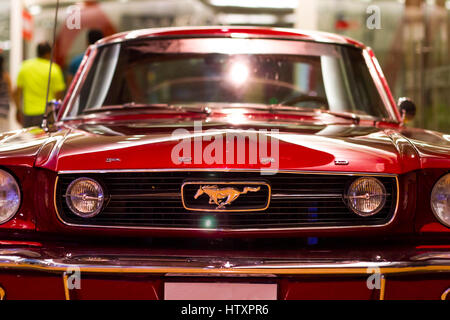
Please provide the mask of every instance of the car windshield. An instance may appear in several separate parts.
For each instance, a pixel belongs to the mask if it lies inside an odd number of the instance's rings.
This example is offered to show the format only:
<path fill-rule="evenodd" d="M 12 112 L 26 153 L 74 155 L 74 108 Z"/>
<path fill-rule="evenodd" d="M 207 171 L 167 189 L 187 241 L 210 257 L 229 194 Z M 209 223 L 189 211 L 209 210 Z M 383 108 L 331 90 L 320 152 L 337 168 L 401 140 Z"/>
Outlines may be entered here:
<path fill-rule="evenodd" d="M 339 113 L 351 113 L 361 116 L 369 116 L 379 118 L 389 118 L 389 114 L 374 83 L 364 59 L 362 49 L 341 45 L 288 40 L 228 38 L 195 38 L 193 39 L 158 39 L 133 40 L 102 46 L 97 50 L 91 66 L 81 79 L 79 88 L 71 100 L 64 117 L 71 118 L 87 113 L 126 108 L 133 106 L 161 107 L 161 105 L 172 106 L 191 106 L 219 105 L 223 107 L 241 105 L 268 105 L 273 110 L 285 110 L 280 106 L 291 106 L 303 110 L 318 109 Z"/>

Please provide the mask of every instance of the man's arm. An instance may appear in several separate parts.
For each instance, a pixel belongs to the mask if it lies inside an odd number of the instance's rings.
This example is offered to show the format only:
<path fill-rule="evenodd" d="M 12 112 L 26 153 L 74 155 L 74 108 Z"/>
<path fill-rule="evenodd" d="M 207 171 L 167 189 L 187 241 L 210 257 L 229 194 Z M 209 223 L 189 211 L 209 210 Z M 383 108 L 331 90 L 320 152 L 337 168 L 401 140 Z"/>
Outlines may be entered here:
<path fill-rule="evenodd" d="M 71 84 L 74 78 L 74 75 L 70 74 L 69 75 L 68 74 L 66 78 L 66 82 L 69 86 Z"/>
<path fill-rule="evenodd" d="M 55 94 L 56 100 L 63 100 L 64 96 L 65 91 L 64 93 L 64 91 L 59 91 L 61 92 L 58 92 Z"/>
<path fill-rule="evenodd" d="M 10 98 L 11 99 L 12 99 L 15 104 L 16 102 L 14 96 L 14 92 L 11 79 L 9 74 L 7 73 L 4 74 L 4 79 L 7 85 L 8 90 L 8 94 Z"/>
<path fill-rule="evenodd" d="M 55 64 L 55 71 L 54 78 L 52 78 L 52 86 L 55 93 L 55 96 L 56 100 L 62 100 L 64 97 L 66 86 L 64 80 L 64 76 L 62 70 L 59 66 Z"/>
<path fill-rule="evenodd" d="M 13 95 L 14 102 L 16 106 L 16 120 L 22 125 L 23 125 L 23 121 L 22 102 L 21 104 L 23 92 L 22 88 L 18 87 L 14 90 Z"/>
<path fill-rule="evenodd" d="M 23 90 L 25 83 L 25 79 L 23 63 L 22 65 L 16 79 L 16 87 L 14 91 L 13 96 L 16 107 L 16 118 L 17 122 L 23 126 L 24 122 L 23 105 L 22 106 L 23 98 Z"/>

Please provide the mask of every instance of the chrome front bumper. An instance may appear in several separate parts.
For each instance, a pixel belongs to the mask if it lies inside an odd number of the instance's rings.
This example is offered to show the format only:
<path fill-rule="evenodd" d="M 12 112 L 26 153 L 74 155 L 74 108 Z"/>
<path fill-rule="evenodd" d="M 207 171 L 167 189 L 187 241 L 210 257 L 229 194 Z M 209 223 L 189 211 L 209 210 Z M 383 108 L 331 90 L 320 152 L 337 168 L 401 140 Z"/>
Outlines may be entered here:
<path fill-rule="evenodd" d="M 61 257 L 43 256 L 35 250 L 25 249 L 12 249 L 0 249 L 0 271 L 6 269 L 43 271 L 48 272 L 63 272 L 70 268 L 78 267 L 81 272 L 94 273 L 134 273 L 167 275 L 176 274 L 221 275 L 264 275 L 268 276 L 287 275 L 320 274 L 367 274 L 368 269 L 378 268 L 382 274 L 422 273 L 427 272 L 450 272 L 450 253 L 432 252 L 412 257 L 405 261 L 386 261 L 382 259 L 378 261 L 356 260 L 343 261 L 335 260 L 317 262 L 306 259 L 232 259 L 209 257 L 201 258 L 179 257 L 153 257 L 149 256 L 131 257 L 116 255 L 97 255 L 93 254 L 78 256 L 69 253 Z"/>
<path fill-rule="evenodd" d="M 448 249 L 442 250 L 412 250 L 410 254 L 403 254 L 403 259 L 392 259 L 393 253 L 384 256 L 375 254 L 370 257 L 343 257 L 331 252 L 326 253 L 329 257 L 316 257 L 312 254 L 306 254 L 302 257 L 253 257 L 212 255 L 187 253 L 183 255 L 174 253 L 165 255 L 154 253 L 150 250 L 134 251 L 86 249 L 47 248 L 41 247 L 37 248 L 0 246 L 0 289 L 3 273 L 18 274 L 25 272 L 31 272 L 35 274 L 60 276 L 64 286 L 65 299 L 70 299 L 70 294 L 67 284 L 68 271 L 76 269 L 83 275 L 89 275 L 94 277 L 107 275 L 117 277 L 133 275 L 146 275 L 165 280 L 173 278 L 205 279 L 212 278 L 238 278 L 242 279 L 265 278 L 269 281 L 273 279 L 301 277 L 305 278 L 330 277 L 338 280 L 344 277 L 356 276 L 366 279 L 372 272 L 381 275 L 382 283 L 379 294 L 380 299 L 384 299 L 386 284 L 391 277 L 406 276 L 410 279 L 416 279 L 426 275 L 438 275 L 443 279 L 448 279 L 445 288 L 450 287 L 450 253 Z M 442 293 L 441 299 L 447 298 L 448 291 Z"/>

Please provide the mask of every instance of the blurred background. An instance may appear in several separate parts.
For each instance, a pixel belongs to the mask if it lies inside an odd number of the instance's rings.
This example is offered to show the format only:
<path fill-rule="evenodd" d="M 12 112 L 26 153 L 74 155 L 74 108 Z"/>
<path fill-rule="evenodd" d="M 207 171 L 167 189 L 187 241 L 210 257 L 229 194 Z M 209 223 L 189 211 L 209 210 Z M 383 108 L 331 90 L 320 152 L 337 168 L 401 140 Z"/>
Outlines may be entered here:
<path fill-rule="evenodd" d="M 413 123 L 409 125 L 450 133 L 450 1 L 446 0 L 125 0 L 79 1 L 62 0 L 57 32 L 56 62 L 67 72 L 71 60 L 86 49 L 86 35 L 89 29 L 99 29 L 106 35 L 128 30 L 155 27 L 199 25 L 240 25 L 286 27 L 318 30 L 342 34 L 361 41 L 374 49 L 396 98 L 404 96 L 412 98 L 417 103 L 418 113 Z M 52 40 L 54 15 L 56 0 L 0 0 L 0 48 L 5 61 L 5 69 L 9 70 L 13 84 L 23 60 L 35 57 L 35 50 L 37 43 Z M 13 110 L 9 113 L 11 129 L 18 127 Z"/>

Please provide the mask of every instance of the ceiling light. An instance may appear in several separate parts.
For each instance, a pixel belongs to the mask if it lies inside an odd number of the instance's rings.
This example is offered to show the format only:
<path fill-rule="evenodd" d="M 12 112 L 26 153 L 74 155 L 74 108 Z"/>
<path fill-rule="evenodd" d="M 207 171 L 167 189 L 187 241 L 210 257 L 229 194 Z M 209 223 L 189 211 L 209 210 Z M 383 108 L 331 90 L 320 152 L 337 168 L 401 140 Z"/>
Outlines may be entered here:
<path fill-rule="evenodd" d="M 257 8 L 261 8 L 284 9 L 293 9 L 297 8 L 299 1 L 297 0 L 285 0 L 281 1 L 277 0 L 260 0 L 256 1 L 252 0 L 210 0 L 210 4 L 214 6 L 229 7 L 238 7 Z"/>

